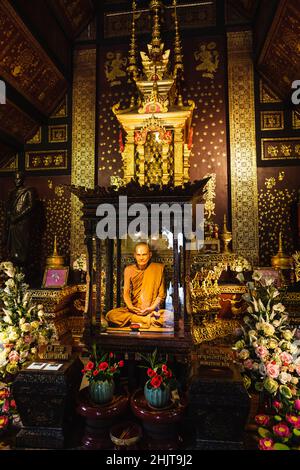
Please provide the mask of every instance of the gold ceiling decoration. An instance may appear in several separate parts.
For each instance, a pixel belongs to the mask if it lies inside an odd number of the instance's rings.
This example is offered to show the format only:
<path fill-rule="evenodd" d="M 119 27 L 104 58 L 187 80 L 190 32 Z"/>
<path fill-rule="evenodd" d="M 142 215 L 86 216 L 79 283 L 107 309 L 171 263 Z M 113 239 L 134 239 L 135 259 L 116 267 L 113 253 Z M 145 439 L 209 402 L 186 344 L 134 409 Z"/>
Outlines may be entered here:
<path fill-rule="evenodd" d="M 137 8 L 136 1 L 132 2 L 132 30 L 127 69 L 131 80 L 136 86 L 139 96 L 137 100 L 132 95 L 130 107 L 122 110 L 119 103 L 113 106 L 113 111 L 126 134 L 126 142 L 122 151 L 124 183 L 128 183 L 132 179 L 137 179 L 140 184 L 167 184 L 182 185 L 189 180 L 190 155 L 191 151 L 190 136 L 192 116 L 195 105 L 192 100 L 184 107 L 181 91 L 181 84 L 183 76 L 183 69 L 182 52 L 177 14 L 177 2 L 173 0 L 175 29 L 173 70 L 170 66 L 171 50 L 166 50 L 161 38 L 160 25 L 162 10 L 162 2 L 158 0 L 151 0 L 150 5 L 153 25 L 151 42 L 147 46 L 148 52 L 141 51 L 139 60 L 137 52 L 136 27 Z M 152 176 L 146 173 L 150 166 L 155 169 Z"/>

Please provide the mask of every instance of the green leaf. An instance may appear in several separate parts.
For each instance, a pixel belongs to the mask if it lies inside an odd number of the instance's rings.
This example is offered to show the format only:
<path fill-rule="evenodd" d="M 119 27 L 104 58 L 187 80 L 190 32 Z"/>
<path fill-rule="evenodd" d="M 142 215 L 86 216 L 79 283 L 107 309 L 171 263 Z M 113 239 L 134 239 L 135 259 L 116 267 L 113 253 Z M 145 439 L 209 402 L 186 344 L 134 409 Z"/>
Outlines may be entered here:
<path fill-rule="evenodd" d="M 290 450 L 290 446 L 289 448 L 287 445 L 279 443 L 275 443 L 273 447 L 274 450 Z"/>
<path fill-rule="evenodd" d="M 282 421 L 282 417 L 278 415 L 274 415 L 274 420 L 278 422 Z"/>
<path fill-rule="evenodd" d="M 298 429 L 293 429 L 293 434 L 298 437 L 300 436 L 300 430 Z"/>
<path fill-rule="evenodd" d="M 258 433 L 261 437 L 265 438 L 270 437 L 272 437 L 272 435 L 268 429 L 262 427 L 258 427 Z"/>

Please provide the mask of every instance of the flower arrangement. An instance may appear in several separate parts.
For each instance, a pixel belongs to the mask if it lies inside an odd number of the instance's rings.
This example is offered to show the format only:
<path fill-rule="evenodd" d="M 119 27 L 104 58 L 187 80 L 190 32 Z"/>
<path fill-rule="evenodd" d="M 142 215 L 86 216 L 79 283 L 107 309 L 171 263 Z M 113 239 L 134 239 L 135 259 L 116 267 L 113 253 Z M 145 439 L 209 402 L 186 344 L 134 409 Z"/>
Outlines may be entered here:
<path fill-rule="evenodd" d="M 272 404 L 273 412 L 272 414 L 260 414 L 255 416 L 255 421 L 258 426 L 257 430 L 259 438 L 258 446 L 260 450 L 300 450 L 300 398 L 290 400 L 274 400 Z"/>
<path fill-rule="evenodd" d="M 149 378 L 146 385 L 148 389 L 159 389 L 159 388 L 163 390 L 175 381 L 175 379 L 171 370 L 167 365 L 166 361 L 158 361 L 158 353 L 156 348 L 151 355 L 146 356 L 140 355 L 145 361 L 148 365 L 146 366 L 140 366 L 146 368 L 147 368 L 147 375 Z"/>
<path fill-rule="evenodd" d="M 297 395 L 300 372 L 299 346 L 295 340 L 295 330 L 290 329 L 288 323 L 288 316 L 285 311 L 285 307 L 279 300 L 280 293 L 274 285 L 274 278 L 270 276 L 264 276 L 256 270 L 252 276 L 253 282 L 247 282 L 247 292 L 243 297 L 248 304 L 247 313 L 243 320 L 244 324 L 242 328 L 243 338 L 236 342 L 234 349 L 236 358 L 240 365 L 246 389 L 255 389 L 260 392 L 265 391 L 272 396 L 278 395 L 282 399 L 290 399 Z M 240 272 L 237 278 L 241 281 L 245 280 Z"/>
<path fill-rule="evenodd" d="M 89 358 L 89 360 L 82 371 L 82 374 L 88 379 L 89 383 L 94 382 L 106 381 L 111 381 L 115 375 L 120 373 L 120 369 L 125 366 L 123 360 L 117 361 L 114 352 L 104 353 L 99 356 L 95 345 L 92 346 L 93 351 Z"/>
<path fill-rule="evenodd" d="M 14 399 L 12 398 L 10 388 L 6 384 L 2 383 L 0 383 L 0 432 L 6 429 L 9 423 L 16 413 L 16 404 Z"/>
<path fill-rule="evenodd" d="M 16 374 L 27 362 L 32 360 L 36 357 L 39 347 L 47 344 L 54 336 L 54 331 L 46 322 L 42 305 L 33 304 L 28 289 L 28 285 L 24 283 L 24 275 L 15 268 L 11 262 L 4 262 L 0 264 L 0 273 L 4 273 L 6 280 L 4 283 L 5 287 L 0 289 L 0 299 L 2 303 L 2 317 L 0 323 L 0 378 L 5 379 L 10 378 Z"/>

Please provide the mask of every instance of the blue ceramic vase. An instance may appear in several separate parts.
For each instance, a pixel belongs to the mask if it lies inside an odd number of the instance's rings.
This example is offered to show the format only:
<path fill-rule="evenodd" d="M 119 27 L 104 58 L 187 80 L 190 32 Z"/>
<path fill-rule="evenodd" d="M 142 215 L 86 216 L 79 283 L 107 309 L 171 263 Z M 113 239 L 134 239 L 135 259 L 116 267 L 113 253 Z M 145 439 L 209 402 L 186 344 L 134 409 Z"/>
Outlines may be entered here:
<path fill-rule="evenodd" d="M 157 388 L 148 388 L 148 384 L 150 384 L 150 380 L 145 384 L 144 391 L 144 395 L 149 405 L 154 408 L 158 408 L 158 409 L 166 407 L 169 403 L 170 399 L 170 388 L 168 385 L 163 388 L 165 389 Z"/>
<path fill-rule="evenodd" d="M 103 381 L 94 381 L 90 382 L 89 387 L 89 391 L 91 399 L 94 403 L 103 404 L 108 402 L 112 400 L 114 392 L 115 385 L 113 380 L 110 381 L 107 380 Z"/>

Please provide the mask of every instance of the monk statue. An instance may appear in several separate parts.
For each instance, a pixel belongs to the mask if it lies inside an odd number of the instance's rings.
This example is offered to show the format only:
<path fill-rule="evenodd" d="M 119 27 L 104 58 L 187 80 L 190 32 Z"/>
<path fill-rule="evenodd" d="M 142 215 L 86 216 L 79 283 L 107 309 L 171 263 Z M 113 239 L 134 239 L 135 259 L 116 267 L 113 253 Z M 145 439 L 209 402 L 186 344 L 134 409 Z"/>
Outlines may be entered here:
<path fill-rule="evenodd" d="M 36 196 L 34 188 L 24 187 L 24 173 L 17 171 L 14 178 L 15 188 L 9 194 L 6 206 L 6 219 L 4 240 L 7 250 L 9 258 L 12 262 L 18 266 L 23 267 L 27 266 L 30 249 L 30 243 L 32 231 L 33 220 L 32 216 L 36 205 Z"/>
<path fill-rule="evenodd" d="M 126 307 L 117 308 L 109 311 L 106 316 L 106 320 L 113 326 L 120 327 L 130 326 L 132 324 L 140 324 L 140 328 L 148 329 L 152 326 L 160 327 L 173 325 L 173 313 L 160 308 L 165 299 L 164 276 L 164 264 L 151 262 L 152 253 L 148 244 L 144 242 L 140 242 L 136 244 L 134 252 L 135 264 L 127 266 L 124 271 L 124 289 L 123 296 Z"/>

